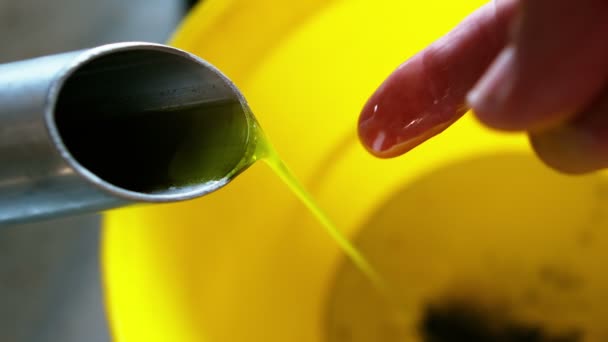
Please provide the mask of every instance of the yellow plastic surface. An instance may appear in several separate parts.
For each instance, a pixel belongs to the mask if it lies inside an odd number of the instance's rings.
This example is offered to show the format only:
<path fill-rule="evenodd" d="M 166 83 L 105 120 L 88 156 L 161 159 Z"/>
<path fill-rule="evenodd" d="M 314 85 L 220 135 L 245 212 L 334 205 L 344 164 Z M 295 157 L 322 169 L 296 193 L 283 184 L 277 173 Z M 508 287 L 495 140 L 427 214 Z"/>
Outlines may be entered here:
<path fill-rule="evenodd" d="M 449 225 L 451 234 L 458 234 L 459 225 L 487 224 L 488 220 L 475 220 L 480 211 L 491 213 L 500 227 L 521 224 L 524 234 L 543 222 L 551 222 L 553 231 L 572 231 L 573 217 L 584 217 L 593 201 L 589 178 L 568 179 L 536 164 L 523 135 L 504 135 L 484 129 L 469 115 L 437 137 L 403 157 L 384 161 L 368 155 L 356 140 L 356 121 L 363 103 L 386 76 L 405 59 L 447 31 L 485 0 L 449 1 L 319 1 L 271 1 L 205 0 L 185 21 L 171 42 L 177 47 L 193 52 L 220 68 L 241 88 L 259 121 L 280 154 L 344 232 L 353 237 L 365 226 L 403 222 L 403 239 L 428 238 L 429 246 Z M 259 162 L 222 190 L 206 197 L 183 203 L 116 210 L 106 214 L 103 259 L 106 295 L 112 332 L 117 342 L 190 341 L 219 342 L 319 342 L 325 340 L 325 316 L 337 267 L 344 261 L 342 253 L 299 202 L 267 167 Z M 523 197 L 501 181 L 512 172 L 503 163 L 496 169 L 471 166 L 464 185 L 459 177 L 444 177 L 426 188 L 424 196 L 453 199 L 458 205 L 442 205 L 423 235 L 409 225 L 426 220 L 410 209 L 411 218 L 401 216 L 374 218 L 396 199 L 403 208 L 417 208 L 419 196 L 394 196 L 429 175 L 470 160 L 489 158 L 505 153 L 514 153 L 535 164 L 529 178 L 519 183 L 536 196 Z M 444 265 L 451 270 L 459 268 L 458 253 L 434 254 L 430 265 Z M 484 240 L 483 229 L 468 229 L 463 243 L 476 244 Z M 504 208 L 511 206 L 518 210 L 512 218 Z M 423 249 L 411 252 L 419 262 Z M 486 191 L 477 191 L 476 183 Z"/>

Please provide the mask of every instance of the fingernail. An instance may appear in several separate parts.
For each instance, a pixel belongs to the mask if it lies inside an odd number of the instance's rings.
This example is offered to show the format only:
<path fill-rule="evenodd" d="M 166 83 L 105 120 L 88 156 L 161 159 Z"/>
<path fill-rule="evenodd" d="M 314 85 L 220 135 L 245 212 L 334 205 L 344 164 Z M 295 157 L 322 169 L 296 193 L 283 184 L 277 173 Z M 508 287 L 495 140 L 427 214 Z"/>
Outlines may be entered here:
<path fill-rule="evenodd" d="M 446 128 L 466 110 L 436 112 L 418 109 L 422 104 L 412 104 L 416 102 L 394 103 L 383 101 L 383 96 L 377 96 L 372 99 L 382 98 L 377 102 L 372 100 L 363 108 L 358 127 L 359 136 L 361 141 L 368 151 L 378 157 L 389 158 L 401 155 Z"/>
<path fill-rule="evenodd" d="M 506 47 L 498 56 L 488 70 L 473 89 L 467 95 L 467 103 L 474 111 L 479 118 L 485 123 L 498 128 L 503 128 L 507 129 L 511 128 L 508 119 L 508 102 L 513 88 L 514 78 L 514 69 L 515 55 L 514 47 Z"/>

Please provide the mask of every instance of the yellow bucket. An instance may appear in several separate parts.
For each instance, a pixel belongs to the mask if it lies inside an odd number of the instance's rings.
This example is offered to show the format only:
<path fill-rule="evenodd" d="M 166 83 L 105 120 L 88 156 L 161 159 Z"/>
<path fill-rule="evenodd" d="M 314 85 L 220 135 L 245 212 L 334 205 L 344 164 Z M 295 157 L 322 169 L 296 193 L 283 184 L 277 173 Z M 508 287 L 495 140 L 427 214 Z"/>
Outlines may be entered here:
<path fill-rule="evenodd" d="M 504 135 L 484 129 L 469 115 L 429 142 L 400 158 L 382 161 L 367 154 L 357 141 L 355 126 L 359 111 L 370 94 L 397 65 L 448 30 L 485 1 L 370 1 L 268 1 L 206 0 L 188 16 L 171 43 L 203 57 L 226 73 L 243 91 L 259 121 L 282 156 L 340 228 L 355 241 L 383 275 L 399 290 L 404 313 L 392 316 L 319 225 L 266 165 L 256 164 L 226 188 L 207 197 L 183 203 L 123 209 L 108 213 L 105 218 L 103 265 L 109 318 L 115 341 L 201 341 L 218 342 L 423 341 L 431 306 L 451 298 L 487 308 L 499 307 L 511 319 L 541 327 L 548 334 L 584 332 L 585 336 L 601 336 L 607 308 L 591 305 L 608 293 L 601 260 L 608 241 L 599 228 L 607 226 L 608 214 L 604 209 L 608 191 L 604 176 L 567 177 L 551 171 L 535 159 L 524 135 Z"/>

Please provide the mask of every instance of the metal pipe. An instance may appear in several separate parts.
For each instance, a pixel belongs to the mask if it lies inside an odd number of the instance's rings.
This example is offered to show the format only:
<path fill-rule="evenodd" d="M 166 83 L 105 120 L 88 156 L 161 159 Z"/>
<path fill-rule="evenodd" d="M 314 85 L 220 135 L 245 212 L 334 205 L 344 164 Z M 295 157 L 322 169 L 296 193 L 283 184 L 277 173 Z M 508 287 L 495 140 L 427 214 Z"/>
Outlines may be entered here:
<path fill-rule="evenodd" d="M 151 43 L 131 42 L 105 45 L 93 48 L 0 65 L 0 225 L 108 209 L 136 202 L 167 202 L 191 199 L 219 189 L 230 181 L 236 167 L 246 161 L 252 151 L 252 115 L 243 96 L 231 81 L 218 70 L 200 58 L 175 48 Z"/>

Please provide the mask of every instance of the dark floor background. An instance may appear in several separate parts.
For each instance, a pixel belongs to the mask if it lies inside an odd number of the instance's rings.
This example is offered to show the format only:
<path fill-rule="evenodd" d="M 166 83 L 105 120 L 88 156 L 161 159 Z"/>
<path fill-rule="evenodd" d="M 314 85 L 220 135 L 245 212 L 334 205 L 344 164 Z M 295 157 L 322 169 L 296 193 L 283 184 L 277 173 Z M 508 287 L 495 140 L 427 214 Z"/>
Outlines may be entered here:
<path fill-rule="evenodd" d="M 6 227 L 0 227 L 0 342 L 74 342 L 78 341 L 95 342 L 106 342 L 110 339 L 104 314 L 98 261 L 100 224 L 100 215 L 90 215 L 31 224 Z M 157 42 L 165 42 L 187 9 L 197 1 L 175 0 L 19 0 L 0 0 L 0 63 L 82 48 L 110 42 L 134 40 Z"/>

